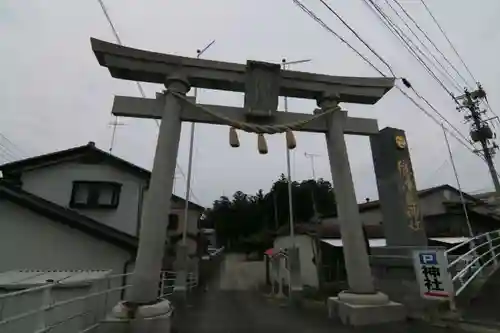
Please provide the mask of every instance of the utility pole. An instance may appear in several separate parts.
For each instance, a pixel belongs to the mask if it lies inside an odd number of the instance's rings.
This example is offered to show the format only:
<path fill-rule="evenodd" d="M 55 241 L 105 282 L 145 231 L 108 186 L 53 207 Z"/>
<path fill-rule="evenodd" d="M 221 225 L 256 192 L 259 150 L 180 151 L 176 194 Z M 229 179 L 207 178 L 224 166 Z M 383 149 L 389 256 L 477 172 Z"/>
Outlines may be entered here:
<path fill-rule="evenodd" d="M 278 208 L 276 195 L 276 191 L 272 191 L 273 200 L 274 216 L 275 227 L 275 231 L 278 231 L 279 227 L 278 212 L 277 208 Z"/>
<path fill-rule="evenodd" d="M 446 132 L 445 128 L 443 124 L 441 124 L 443 131 L 443 133 L 448 152 L 450 160 L 456 180 L 458 188 L 460 192 L 460 198 L 466 222 L 471 240 L 474 236 L 473 230 L 472 228 L 469 217 L 465 199 L 464 198 L 462 189 L 458 174 L 451 149 L 451 148 Z"/>
<path fill-rule="evenodd" d="M 295 243 L 294 219 L 293 200 L 293 194 L 291 174 L 290 155 L 290 150 L 287 146 L 286 149 L 287 176 L 288 197 L 289 217 L 290 232 L 290 236 L 292 243 L 292 247 L 295 249 L 296 244 Z M 283 57 L 281 65 L 282 70 L 287 70 L 291 65 L 304 63 L 312 61 L 310 59 L 306 59 L 294 61 L 288 61 Z M 284 111 L 288 113 L 288 97 L 284 95 Z"/>
<path fill-rule="evenodd" d="M 481 152 L 487 165 L 493 181 L 497 197 L 500 197 L 500 184 L 496 170 L 493 161 L 493 157 L 496 151 L 500 147 L 492 140 L 496 138 L 496 136 L 492 131 L 487 121 L 498 117 L 483 119 L 483 115 L 485 114 L 486 110 L 481 110 L 480 105 L 481 101 L 486 100 L 486 93 L 478 82 L 478 89 L 471 92 L 465 89 L 463 95 L 456 97 L 457 102 L 459 100 L 461 105 L 456 109 L 460 111 L 466 110 L 467 113 L 464 117 L 467 122 L 471 122 L 471 128 L 470 135 L 473 142 L 475 143 L 479 142 L 481 145 L 481 149 L 478 149 L 474 152 Z"/>
<path fill-rule="evenodd" d="M 190 139 L 189 150 L 188 165 L 188 169 L 186 183 L 185 205 L 184 208 L 184 218 L 182 238 L 182 246 L 186 247 L 187 236 L 188 230 L 187 231 L 188 217 L 188 211 L 191 191 L 192 169 L 193 158 L 194 144 L 195 128 L 195 124 L 193 121 L 191 124 Z M 196 58 L 199 59 L 203 53 L 209 49 L 215 42 L 215 39 L 210 42 L 202 49 L 198 49 Z M 195 102 L 197 102 L 198 92 L 197 86 L 194 89 L 194 96 Z M 175 182 L 175 175 L 174 180 Z"/>
<path fill-rule="evenodd" d="M 177 248 L 176 259 L 176 278 L 174 291 L 178 291 L 183 298 L 186 297 L 187 285 L 188 264 L 189 260 L 189 252 L 187 244 L 189 213 L 189 206 L 191 190 L 192 172 L 195 130 L 195 122 L 191 122 L 190 140 L 189 147 L 188 167 L 186 185 L 184 212 L 182 236 L 182 241 L 181 246 Z M 196 59 L 200 58 L 202 54 L 214 44 L 216 40 L 213 40 L 202 49 L 198 49 Z M 194 89 L 194 98 L 196 103 L 198 95 L 197 86 Z M 175 172 L 174 174 L 174 182 L 175 180 Z"/>
<path fill-rule="evenodd" d="M 315 196 L 314 191 L 315 186 L 311 186 L 311 194 L 313 207 L 313 211 L 314 215 L 313 218 L 316 223 L 319 219 L 319 216 L 317 208 Z M 304 155 L 306 158 L 310 158 L 311 164 L 313 181 L 316 182 L 315 169 L 314 158 L 321 156 L 318 154 L 310 154 L 306 152 L 305 151 Z"/>

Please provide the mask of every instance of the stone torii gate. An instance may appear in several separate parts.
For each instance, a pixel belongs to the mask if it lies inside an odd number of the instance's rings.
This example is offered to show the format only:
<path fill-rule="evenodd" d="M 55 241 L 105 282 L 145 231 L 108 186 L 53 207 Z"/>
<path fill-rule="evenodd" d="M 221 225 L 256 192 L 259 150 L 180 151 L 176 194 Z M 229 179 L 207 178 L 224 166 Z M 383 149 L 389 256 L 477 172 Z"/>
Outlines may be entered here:
<path fill-rule="evenodd" d="M 227 125 L 258 133 L 277 133 L 294 130 L 321 133 L 325 133 L 342 235 L 349 290 L 340 293 L 336 301 L 339 314 L 348 322 L 374 323 L 387 320 L 387 316 L 395 318 L 391 311 L 398 305 L 389 301 L 385 295 L 375 290 L 362 229 L 347 152 L 344 134 L 371 135 L 379 133 L 376 119 L 348 117 L 346 111 L 341 111 L 337 104 L 343 102 L 366 104 L 374 104 L 395 85 L 393 78 L 373 78 L 339 77 L 284 70 L 277 64 L 248 61 L 247 65 L 168 55 L 125 47 L 91 38 L 92 48 L 101 66 L 107 67 L 113 78 L 164 84 L 167 90 L 157 94 L 156 99 L 116 96 L 114 101 L 113 114 L 118 116 L 162 119 L 148 193 L 143 211 L 138 252 L 132 282 L 133 287 L 129 303 L 136 305 L 138 316 L 147 316 L 147 311 L 140 312 L 140 308 L 157 306 L 156 315 L 161 307 L 157 300 L 157 290 L 160 274 L 170 203 L 182 121 Z M 185 94 L 193 87 L 232 91 L 245 93 L 245 104 L 244 108 L 215 105 L 199 105 Z M 279 96 L 315 99 L 319 107 L 313 114 L 289 113 L 277 111 Z M 298 252 L 293 252 L 290 270 L 299 276 Z M 301 288 L 298 278 L 291 278 L 292 290 Z"/>

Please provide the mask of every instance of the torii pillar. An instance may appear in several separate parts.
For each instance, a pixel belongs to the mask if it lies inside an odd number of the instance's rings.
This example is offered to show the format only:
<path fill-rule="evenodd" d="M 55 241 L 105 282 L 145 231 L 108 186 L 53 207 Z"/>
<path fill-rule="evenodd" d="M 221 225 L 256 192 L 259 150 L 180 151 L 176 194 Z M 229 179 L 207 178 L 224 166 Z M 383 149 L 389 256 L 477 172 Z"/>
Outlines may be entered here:
<path fill-rule="evenodd" d="M 138 316 L 148 316 L 140 309 L 156 307 L 156 316 L 161 310 L 161 303 L 156 299 L 167 223 L 170 207 L 168 198 L 172 196 L 172 182 L 180 137 L 180 125 L 182 121 L 228 125 L 227 119 L 231 120 L 231 125 L 238 123 L 270 125 L 302 123 L 293 130 L 321 133 L 325 132 L 341 229 L 349 288 L 331 301 L 341 319 L 346 323 L 354 325 L 371 324 L 402 319 L 401 305 L 389 301 L 387 296 L 375 290 L 368 259 L 344 138 L 344 134 L 372 135 L 378 132 L 377 120 L 372 119 L 348 117 L 346 111 L 339 111 L 337 104 L 343 102 L 369 104 L 374 104 L 393 86 L 394 80 L 390 78 L 371 78 L 339 77 L 283 70 L 276 64 L 249 61 L 246 65 L 175 56 L 134 49 L 98 40 L 91 39 L 93 50 L 100 64 L 108 68 L 114 78 L 166 84 L 168 91 L 152 99 L 115 96 L 112 114 L 119 116 L 162 119 L 149 191 L 145 205 L 135 269 L 132 281 L 133 287 L 130 303 L 136 305 Z M 192 87 L 245 92 L 245 108 L 215 105 L 198 105 L 184 95 Z M 315 99 L 320 107 L 313 115 L 309 114 L 280 112 L 276 110 L 279 96 Z M 300 284 L 300 272 L 296 270 L 298 263 L 291 263 L 291 279 L 292 291 Z"/>

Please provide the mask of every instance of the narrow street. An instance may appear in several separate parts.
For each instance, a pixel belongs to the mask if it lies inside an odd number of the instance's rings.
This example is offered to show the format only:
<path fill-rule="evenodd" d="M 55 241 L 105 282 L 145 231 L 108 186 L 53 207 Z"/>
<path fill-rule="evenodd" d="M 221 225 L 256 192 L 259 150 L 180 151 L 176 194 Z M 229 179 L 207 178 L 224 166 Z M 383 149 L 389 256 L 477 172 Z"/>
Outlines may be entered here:
<path fill-rule="evenodd" d="M 231 256 L 224 264 L 219 273 L 208 286 L 207 291 L 201 291 L 194 295 L 184 308 L 177 309 L 173 323 L 173 333 L 180 333 L 288 333 L 329 333 L 333 332 L 346 333 L 350 332 L 391 333 L 415 333 L 419 332 L 431 333 L 452 332 L 451 330 L 417 322 L 391 324 L 359 328 L 346 327 L 339 322 L 328 318 L 326 309 L 304 307 L 300 309 L 288 306 L 268 298 L 251 285 L 248 274 L 244 277 L 245 283 L 237 280 L 242 276 L 237 272 L 245 272 L 244 263 L 239 263 Z M 243 285 L 247 286 L 248 290 L 242 290 Z M 230 282 L 234 283 L 232 291 Z"/>

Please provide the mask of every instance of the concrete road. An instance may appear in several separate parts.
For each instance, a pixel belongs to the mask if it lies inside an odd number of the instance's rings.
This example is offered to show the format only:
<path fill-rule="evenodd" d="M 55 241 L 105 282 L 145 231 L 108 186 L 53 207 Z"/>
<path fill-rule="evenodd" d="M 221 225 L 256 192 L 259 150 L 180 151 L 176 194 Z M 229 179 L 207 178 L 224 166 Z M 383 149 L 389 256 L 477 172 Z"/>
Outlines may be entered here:
<path fill-rule="evenodd" d="M 364 333 L 432 333 L 458 332 L 444 328 L 434 327 L 421 322 L 403 323 L 357 328 L 347 327 L 336 321 L 328 319 L 326 312 L 306 310 L 280 306 L 267 301 L 257 293 L 248 291 L 216 291 L 208 292 L 198 303 L 177 313 L 173 321 L 174 333 L 328 333 L 336 332 L 341 333 L 357 332 Z"/>
<path fill-rule="evenodd" d="M 255 276 L 248 271 L 233 257 L 228 260 L 218 276 L 208 286 L 208 291 L 200 292 L 192 298 L 186 307 L 177 309 L 173 319 L 173 333 L 310 333 L 352 332 L 381 333 L 431 333 L 454 332 L 444 328 L 434 327 L 424 323 L 415 322 L 366 327 L 357 329 L 347 327 L 336 321 L 327 318 L 326 309 L 299 309 L 287 306 L 281 306 L 275 302 L 264 297 L 254 286 Z"/>
<path fill-rule="evenodd" d="M 227 254 L 220 271 L 219 278 L 219 288 L 222 290 L 234 291 L 239 290 L 241 291 L 246 290 L 254 290 L 258 288 L 258 285 L 263 283 L 265 279 L 265 263 L 261 261 L 245 261 L 245 256 L 238 254 Z"/>

